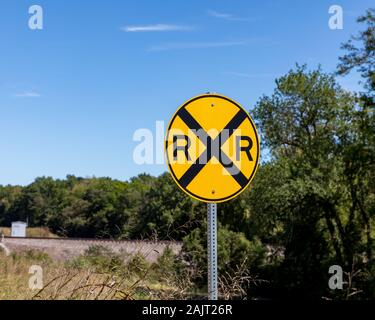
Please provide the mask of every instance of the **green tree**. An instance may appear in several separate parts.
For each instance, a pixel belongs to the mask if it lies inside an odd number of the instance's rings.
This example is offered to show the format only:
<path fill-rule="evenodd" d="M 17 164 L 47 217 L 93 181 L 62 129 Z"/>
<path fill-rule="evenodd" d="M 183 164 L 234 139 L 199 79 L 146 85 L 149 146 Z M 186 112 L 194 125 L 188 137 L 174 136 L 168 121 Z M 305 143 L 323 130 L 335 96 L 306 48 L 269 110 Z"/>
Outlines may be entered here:
<path fill-rule="evenodd" d="M 270 238 L 275 238 L 275 232 L 285 249 L 285 257 L 282 271 L 290 275 L 293 269 L 298 278 L 278 277 L 288 281 L 284 285 L 296 291 L 304 289 L 305 294 L 320 296 L 323 292 L 321 287 L 328 262 L 337 262 L 349 271 L 355 259 L 360 267 L 367 259 L 371 259 L 373 250 L 371 232 L 373 212 L 373 191 L 369 165 L 373 166 L 373 160 L 367 160 L 368 141 L 372 141 L 373 137 L 365 141 L 360 137 L 371 134 L 362 126 L 358 125 L 358 108 L 355 97 L 344 91 L 336 82 L 333 76 L 324 74 L 321 70 L 308 71 L 306 66 L 298 66 L 276 81 L 276 88 L 273 95 L 261 97 L 254 111 L 263 137 L 262 141 L 271 152 L 272 160 L 254 182 L 251 205 L 255 215 L 262 219 L 267 211 L 271 215 L 265 220 L 270 223 Z M 363 260 L 363 253 L 368 256 Z"/>
<path fill-rule="evenodd" d="M 369 8 L 366 13 L 358 18 L 357 22 L 365 25 L 365 29 L 360 32 L 357 36 L 353 36 L 348 42 L 342 45 L 342 49 L 346 51 L 344 55 L 340 57 L 337 73 L 341 75 L 345 75 L 354 70 L 358 71 L 364 80 L 364 84 L 367 91 L 358 95 L 355 111 L 348 120 L 350 126 L 355 127 L 355 135 L 350 131 L 342 130 L 341 134 L 342 138 L 342 151 L 345 162 L 346 175 L 351 187 L 350 191 L 353 202 L 359 209 L 364 223 L 363 227 L 366 233 L 367 244 L 367 255 L 372 259 L 373 251 L 374 225 L 370 222 L 374 220 L 374 194 L 375 186 L 374 182 L 375 142 L 375 105 L 374 101 L 375 97 L 375 8 Z"/>
<path fill-rule="evenodd" d="M 203 205 L 189 197 L 178 188 L 169 174 L 162 174 L 155 182 L 145 196 L 143 206 L 140 211 L 138 223 L 133 232 L 133 237 L 151 237 L 156 234 L 158 238 L 168 240 L 180 240 L 198 224 L 202 219 L 202 213 L 205 212 Z"/>

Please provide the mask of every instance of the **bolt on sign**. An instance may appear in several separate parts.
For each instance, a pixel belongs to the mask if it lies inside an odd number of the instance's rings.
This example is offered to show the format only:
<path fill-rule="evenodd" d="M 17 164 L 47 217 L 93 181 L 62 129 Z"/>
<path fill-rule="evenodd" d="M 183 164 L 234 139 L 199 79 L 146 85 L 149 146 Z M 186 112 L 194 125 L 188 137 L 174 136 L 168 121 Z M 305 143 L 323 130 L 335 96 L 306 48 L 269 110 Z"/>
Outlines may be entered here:
<path fill-rule="evenodd" d="M 249 114 L 236 102 L 224 96 L 217 94 L 205 94 L 193 98 L 182 105 L 173 116 L 168 127 L 165 144 L 167 160 L 172 177 L 181 189 L 195 199 L 209 203 L 217 203 L 229 200 L 237 196 L 248 187 L 256 172 L 259 163 L 260 147 L 259 139 L 255 125 Z"/>

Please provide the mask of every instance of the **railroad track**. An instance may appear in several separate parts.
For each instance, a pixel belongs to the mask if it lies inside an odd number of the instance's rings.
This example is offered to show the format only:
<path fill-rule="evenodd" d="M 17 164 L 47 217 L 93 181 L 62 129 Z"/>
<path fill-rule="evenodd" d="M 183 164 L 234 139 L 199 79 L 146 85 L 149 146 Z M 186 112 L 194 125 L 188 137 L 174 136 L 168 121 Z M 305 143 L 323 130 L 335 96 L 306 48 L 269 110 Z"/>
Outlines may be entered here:
<path fill-rule="evenodd" d="M 32 237 L 19 238 L 11 237 L 3 237 L 1 243 L 10 251 L 20 252 L 32 249 L 41 251 L 46 253 L 54 259 L 59 260 L 68 260 L 77 256 L 84 254 L 86 250 L 93 246 L 102 246 L 123 257 L 125 262 L 127 260 L 136 254 L 141 254 L 150 262 L 155 262 L 163 253 L 167 248 L 171 249 L 174 254 L 179 254 L 182 248 L 182 242 L 170 241 L 135 240 L 104 239 L 72 238 L 54 238 Z"/>
<path fill-rule="evenodd" d="M 16 237 L 4 236 L 1 238 L 6 239 L 22 239 L 43 240 L 50 240 L 67 241 L 65 240 L 72 241 L 89 241 L 93 242 L 96 241 L 107 242 L 134 243 L 148 243 L 169 244 L 181 244 L 182 246 L 183 241 L 161 240 L 138 240 L 122 239 L 118 239 L 96 238 L 79 238 L 57 237 Z"/>

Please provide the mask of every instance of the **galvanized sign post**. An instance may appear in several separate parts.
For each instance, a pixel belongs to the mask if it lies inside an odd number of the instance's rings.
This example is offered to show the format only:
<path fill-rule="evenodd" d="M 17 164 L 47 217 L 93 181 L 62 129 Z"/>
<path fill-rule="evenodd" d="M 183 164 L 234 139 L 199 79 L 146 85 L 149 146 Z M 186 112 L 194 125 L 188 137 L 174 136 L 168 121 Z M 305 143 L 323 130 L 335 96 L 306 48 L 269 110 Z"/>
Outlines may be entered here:
<path fill-rule="evenodd" d="M 207 206 L 207 216 L 208 232 L 207 236 L 208 244 L 207 242 L 208 252 L 208 288 L 209 300 L 218 300 L 218 293 L 217 270 L 217 203 L 208 203 Z"/>
<path fill-rule="evenodd" d="M 190 196 L 196 199 L 207 203 L 207 215 L 208 279 L 208 299 L 213 300 L 218 300 L 217 246 L 217 203 L 227 201 L 236 197 L 248 187 L 256 172 L 259 163 L 260 147 L 259 139 L 255 125 L 249 114 L 236 102 L 222 95 L 210 93 L 195 97 L 186 102 L 175 112 L 168 126 L 165 143 L 166 156 L 170 172 L 177 185 Z"/>

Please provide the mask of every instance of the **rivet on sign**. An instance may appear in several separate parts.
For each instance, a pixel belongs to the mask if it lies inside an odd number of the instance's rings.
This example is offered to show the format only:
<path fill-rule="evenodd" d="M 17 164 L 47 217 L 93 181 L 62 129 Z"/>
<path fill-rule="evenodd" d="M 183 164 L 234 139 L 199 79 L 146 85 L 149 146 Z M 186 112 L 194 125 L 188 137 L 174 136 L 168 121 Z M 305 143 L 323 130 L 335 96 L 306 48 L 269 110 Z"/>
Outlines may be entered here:
<path fill-rule="evenodd" d="M 212 104 L 211 103 L 211 107 L 214 107 L 216 105 Z"/>
<path fill-rule="evenodd" d="M 215 194 L 215 190 L 212 190 L 212 194 Z"/>

